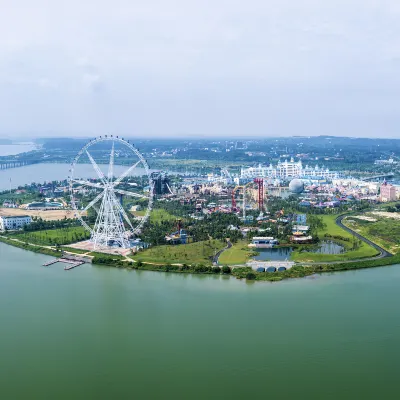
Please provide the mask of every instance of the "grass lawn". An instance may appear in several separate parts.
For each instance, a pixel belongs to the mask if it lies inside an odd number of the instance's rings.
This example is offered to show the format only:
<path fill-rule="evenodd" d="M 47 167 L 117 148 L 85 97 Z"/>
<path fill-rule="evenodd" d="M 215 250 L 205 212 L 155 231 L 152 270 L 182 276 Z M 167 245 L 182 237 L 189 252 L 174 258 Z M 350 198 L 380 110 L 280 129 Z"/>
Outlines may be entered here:
<path fill-rule="evenodd" d="M 335 223 L 336 219 L 337 219 L 338 215 L 321 215 L 322 219 L 326 226 L 326 228 L 325 228 L 319 232 L 319 235 L 321 239 L 325 234 L 336 235 L 344 237 L 352 238 L 354 236 L 344 230 Z"/>
<path fill-rule="evenodd" d="M 51 246 L 57 244 L 64 245 L 76 242 L 80 240 L 88 239 L 90 237 L 90 233 L 82 226 L 78 226 L 76 227 L 70 227 L 58 229 L 52 229 L 39 231 L 27 232 L 19 232 L 13 233 L 7 236 L 26 242 L 40 245 Z"/>
<path fill-rule="evenodd" d="M 62 246 L 62 250 L 66 251 L 67 252 L 78 254 L 85 254 L 91 252 L 88 250 L 79 249 L 75 248 L 66 246 Z"/>
<path fill-rule="evenodd" d="M 219 264 L 223 265 L 227 265 L 244 264 L 249 260 L 251 256 L 252 250 L 248 248 L 248 244 L 247 241 L 240 241 L 232 246 L 232 248 L 227 250 L 222 253 L 219 259 Z"/>
<path fill-rule="evenodd" d="M 371 222 L 354 219 L 351 216 L 344 220 L 344 224 L 367 238 L 393 254 L 400 253 L 400 221 L 390 218 L 381 218 L 371 214 L 370 216 L 378 220 L 375 222 Z"/>
<path fill-rule="evenodd" d="M 212 240 L 208 241 L 204 241 L 192 243 L 185 245 L 170 245 L 156 246 L 138 253 L 134 258 L 136 260 L 141 261 L 161 263 L 184 263 L 188 264 L 199 263 L 210 263 L 210 258 L 214 256 L 215 252 L 225 247 L 227 245 L 223 242 L 218 240 Z"/>
<path fill-rule="evenodd" d="M 159 223 L 163 221 L 171 221 L 169 220 L 175 221 L 179 218 L 171 214 L 165 210 L 160 208 L 161 209 L 154 209 L 151 211 L 150 218 L 150 222 L 153 223 Z M 143 217 L 144 216 L 146 211 L 144 210 L 139 210 L 141 211 L 136 211 L 131 213 L 135 216 L 139 216 Z"/>
<path fill-rule="evenodd" d="M 358 248 L 352 251 L 353 242 L 352 240 L 353 236 L 349 233 L 338 226 L 335 222 L 337 215 L 322 215 L 323 222 L 326 224 L 326 227 L 318 232 L 320 240 L 324 240 L 324 235 L 327 234 L 334 236 L 339 236 L 351 239 L 349 242 L 344 240 L 334 239 L 337 242 L 345 247 L 346 251 L 341 254 L 325 254 L 306 252 L 301 252 L 298 250 L 293 251 L 290 258 L 294 261 L 303 262 L 317 262 L 340 261 L 352 260 L 372 257 L 380 253 L 368 244 L 362 242 Z"/>

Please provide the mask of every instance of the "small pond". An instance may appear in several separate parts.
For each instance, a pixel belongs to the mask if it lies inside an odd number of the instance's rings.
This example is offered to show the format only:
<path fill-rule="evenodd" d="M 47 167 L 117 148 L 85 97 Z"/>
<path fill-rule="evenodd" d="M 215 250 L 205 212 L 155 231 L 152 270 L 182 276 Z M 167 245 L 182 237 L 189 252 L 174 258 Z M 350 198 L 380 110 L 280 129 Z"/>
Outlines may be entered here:
<path fill-rule="evenodd" d="M 319 243 L 315 245 L 303 250 L 303 251 L 312 253 L 327 254 L 341 254 L 345 252 L 346 250 L 344 246 L 338 243 L 331 240 L 324 240 Z"/>
<path fill-rule="evenodd" d="M 260 261 L 264 261 L 271 260 L 273 261 L 278 260 L 283 261 L 290 258 L 290 254 L 292 253 L 293 249 L 292 247 L 276 247 L 272 248 L 267 248 L 255 249 L 259 254 L 255 256 L 254 255 L 254 260 Z"/>

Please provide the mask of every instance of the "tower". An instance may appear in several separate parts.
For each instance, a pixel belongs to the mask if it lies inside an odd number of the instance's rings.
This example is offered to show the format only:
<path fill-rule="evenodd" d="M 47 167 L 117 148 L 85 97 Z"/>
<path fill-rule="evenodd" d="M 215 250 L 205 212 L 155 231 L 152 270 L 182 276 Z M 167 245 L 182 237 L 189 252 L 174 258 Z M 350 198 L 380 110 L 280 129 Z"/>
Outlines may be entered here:
<path fill-rule="evenodd" d="M 254 181 L 258 186 L 258 207 L 260 212 L 262 212 L 264 207 L 264 180 L 261 178 L 255 178 Z"/>

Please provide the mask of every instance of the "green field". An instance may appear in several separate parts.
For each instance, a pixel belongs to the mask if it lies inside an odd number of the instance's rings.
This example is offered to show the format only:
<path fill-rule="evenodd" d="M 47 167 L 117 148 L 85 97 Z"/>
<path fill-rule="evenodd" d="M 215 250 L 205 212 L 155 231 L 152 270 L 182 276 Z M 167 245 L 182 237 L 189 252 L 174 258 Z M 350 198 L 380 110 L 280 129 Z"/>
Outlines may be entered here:
<path fill-rule="evenodd" d="M 321 241 L 324 239 L 325 234 L 340 237 L 344 239 L 348 238 L 350 241 L 343 240 L 335 238 L 334 241 L 342 245 L 347 249 L 343 254 L 325 254 L 306 252 L 302 252 L 299 250 L 295 250 L 291 255 L 291 260 L 299 262 L 320 262 L 339 261 L 352 260 L 366 258 L 375 256 L 380 253 L 372 247 L 362 241 L 357 249 L 352 249 L 353 243 L 353 235 L 352 235 L 338 226 L 335 222 L 337 215 L 323 215 L 322 218 L 325 225 L 326 225 L 324 229 L 319 230 L 318 235 Z"/>
<path fill-rule="evenodd" d="M 78 254 L 85 254 L 90 252 L 88 250 L 78 249 L 71 247 L 66 246 L 62 246 L 62 250 L 66 251 L 67 252 Z"/>
<path fill-rule="evenodd" d="M 400 221 L 392 218 L 377 217 L 376 215 L 367 215 L 376 219 L 376 222 L 371 222 L 360 220 L 356 218 L 349 217 L 344 221 L 345 225 L 351 228 L 393 254 L 396 254 L 400 252 Z"/>
<path fill-rule="evenodd" d="M 210 240 L 208 241 L 204 241 L 192 243 L 184 245 L 166 245 L 153 247 L 138 253 L 134 258 L 135 260 L 148 262 L 165 263 L 185 263 L 189 264 L 198 263 L 211 263 L 210 257 L 214 256 L 215 252 L 225 247 L 225 243 L 218 240 Z"/>
<path fill-rule="evenodd" d="M 159 208 L 152 210 L 150 216 L 150 222 L 153 223 L 159 223 L 163 221 L 176 221 L 177 217 L 171 214 L 164 209 L 160 208 Z M 146 211 L 145 210 L 142 210 L 138 211 L 132 212 L 133 215 L 142 217 L 145 215 Z"/>
<path fill-rule="evenodd" d="M 224 265 L 229 265 L 244 264 L 250 259 L 252 251 L 248 247 L 247 241 L 240 241 L 235 244 L 231 248 L 227 250 L 222 253 L 219 259 L 219 264 Z"/>
<path fill-rule="evenodd" d="M 58 229 L 52 229 L 39 231 L 27 232 L 21 232 L 13 233 L 6 236 L 17 239 L 24 242 L 48 246 L 52 246 L 57 244 L 62 245 L 70 244 L 79 241 L 87 239 L 90 237 L 90 233 L 82 226 L 78 226 L 74 227 L 70 227 Z"/>

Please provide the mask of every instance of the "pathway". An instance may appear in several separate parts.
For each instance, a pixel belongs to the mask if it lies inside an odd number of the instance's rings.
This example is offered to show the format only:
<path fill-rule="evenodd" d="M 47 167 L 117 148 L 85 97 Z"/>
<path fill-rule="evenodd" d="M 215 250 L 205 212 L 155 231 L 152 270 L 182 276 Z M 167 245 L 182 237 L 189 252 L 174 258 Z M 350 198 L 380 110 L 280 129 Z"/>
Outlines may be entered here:
<path fill-rule="evenodd" d="M 392 254 L 378 245 L 360 234 L 352 229 L 344 225 L 342 222 L 343 219 L 349 216 L 349 214 L 345 214 L 337 217 L 335 223 L 341 228 L 359 239 L 372 247 L 379 251 L 379 255 L 372 257 L 357 259 L 339 261 L 321 262 L 313 262 L 301 263 L 299 264 L 306 265 L 332 264 L 352 263 L 357 262 L 375 260 L 383 258 L 393 257 L 393 254 Z"/>
<path fill-rule="evenodd" d="M 227 246 L 216 253 L 212 260 L 213 264 L 216 265 L 220 262 L 218 261 L 221 254 L 225 251 L 231 248 L 232 246 L 231 240 L 227 239 Z"/>

